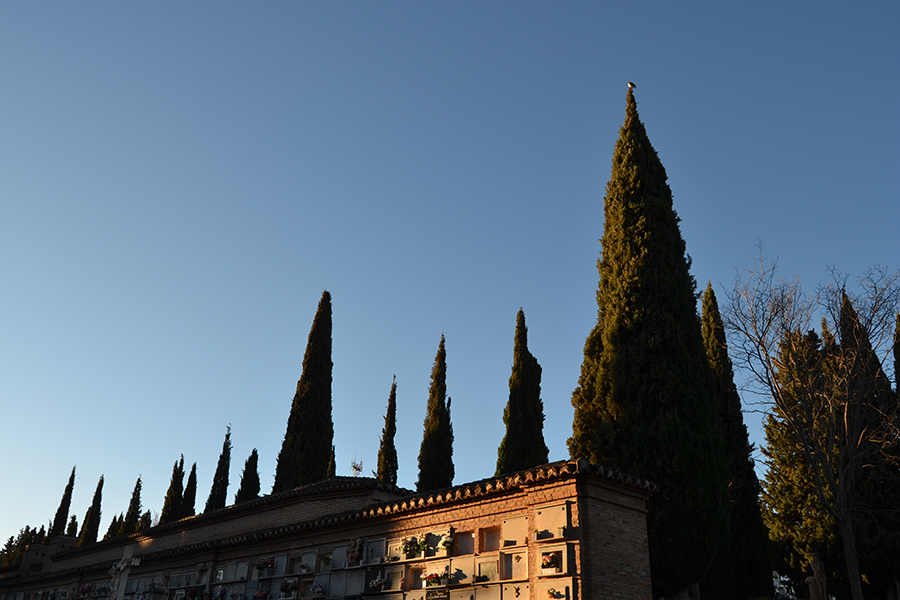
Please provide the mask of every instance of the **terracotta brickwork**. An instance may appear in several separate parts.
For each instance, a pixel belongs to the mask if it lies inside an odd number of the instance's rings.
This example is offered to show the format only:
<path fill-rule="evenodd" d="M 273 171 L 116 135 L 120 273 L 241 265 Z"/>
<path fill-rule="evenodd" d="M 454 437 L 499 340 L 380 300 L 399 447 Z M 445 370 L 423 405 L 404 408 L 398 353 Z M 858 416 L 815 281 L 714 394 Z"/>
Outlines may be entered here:
<path fill-rule="evenodd" d="M 0 571 L 0 600 L 264 600 L 317 598 L 379 600 L 514 600 L 651 599 L 646 527 L 646 501 L 652 491 L 651 484 L 578 461 L 561 461 L 526 471 L 422 495 L 383 485 L 368 478 L 338 478 L 158 527 L 139 534 L 55 553 L 40 559 L 36 568 Z"/>

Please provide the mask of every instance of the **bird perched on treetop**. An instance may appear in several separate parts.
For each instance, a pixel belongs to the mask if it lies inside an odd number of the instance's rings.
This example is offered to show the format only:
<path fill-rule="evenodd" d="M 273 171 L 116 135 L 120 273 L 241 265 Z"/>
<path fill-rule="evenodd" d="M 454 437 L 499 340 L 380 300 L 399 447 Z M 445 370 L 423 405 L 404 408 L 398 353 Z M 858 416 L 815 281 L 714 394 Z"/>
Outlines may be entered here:
<path fill-rule="evenodd" d="M 633 89 L 636 88 L 636 85 L 632 82 L 629 81 L 628 84 L 629 89 Z"/>

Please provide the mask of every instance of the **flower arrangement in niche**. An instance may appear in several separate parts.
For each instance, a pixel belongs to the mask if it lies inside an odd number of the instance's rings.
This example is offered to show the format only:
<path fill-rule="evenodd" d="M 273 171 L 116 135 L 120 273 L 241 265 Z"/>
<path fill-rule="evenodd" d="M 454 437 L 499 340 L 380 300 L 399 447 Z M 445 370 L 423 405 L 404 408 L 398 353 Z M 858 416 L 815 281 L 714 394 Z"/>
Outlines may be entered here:
<path fill-rule="evenodd" d="M 542 555 L 541 563 L 541 567 L 545 569 L 556 568 L 560 566 L 560 560 L 558 552 L 554 552 L 550 553 L 546 553 Z"/>
<path fill-rule="evenodd" d="M 418 551 L 418 545 L 413 537 L 404 537 L 401 541 L 401 552 L 404 554 L 413 554 Z"/>
<path fill-rule="evenodd" d="M 224 586 L 218 586 L 215 591 L 215 597 L 218 598 L 224 598 L 227 594 L 227 588 Z"/>
<path fill-rule="evenodd" d="M 79 586 L 79 594 L 83 595 L 87 595 L 88 594 L 92 591 L 93 587 L 91 584 L 83 584 Z"/>
<path fill-rule="evenodd" d="M 425 553 L 429 549 L 428 538 L 428 534 L 424 534 L 419 536 L 417 542 L 418 548 L 420 552 Z"/>
<path fill-rule="evenodd" d="M 266 600 L 269 598 L 269 594 L 268 590 L 259 590 L 254 594 L 254 598 L 258 599 L 259 600 Z"/>
<path fill-rule="evenodd" d="M 271 558 L 263 558 L 258 560 L 254 565 L 256 569 L 260 572 L 264 570 L 274 571 L 276 564 L 274 558 L 270 557 Z"/>
<path fill-rule="evenodd" d="M 551 599 L 555 599 L 559 597 L 561 594 L 554 588 L 549 588 L 547 591 L 547 597 Z"/>
<path fill-rule="evenodd" d="M 363 543 L 361 538 L 351 538 L 349 547 L 346 550 L 347 561 L 351 563 L 360 561 L 362 550 Z"/>
<path fill-rule="evenodd" d="M 369 588 L 376 590 L 380 590 L 385 583 L 385 581 L 380 575 L 372 580 L 369 584 Z"/>
<path fill-rule="evenodd" d="M 288 595 L 292 593 L 298 589 L 298 581 L 295 579 L 291 580 L 285 580 L 280 583 L 280 590 L 283 594 Z"/>
<path fill-rule="evenodd" d="M 327 592 L 325 585 L 320 581 L 315 581 L 308 591 L 314 595 L 323 595 Z"/>
<path fill-rule="evenodd" d="M 423 582 L 424 580 L 426 586 L 430 586 L 445 585 L 448 579 L 448 573 L 449 567 L 444 567 L 446 568 L 442 571 L 428 574 L 423 577 Z"/>

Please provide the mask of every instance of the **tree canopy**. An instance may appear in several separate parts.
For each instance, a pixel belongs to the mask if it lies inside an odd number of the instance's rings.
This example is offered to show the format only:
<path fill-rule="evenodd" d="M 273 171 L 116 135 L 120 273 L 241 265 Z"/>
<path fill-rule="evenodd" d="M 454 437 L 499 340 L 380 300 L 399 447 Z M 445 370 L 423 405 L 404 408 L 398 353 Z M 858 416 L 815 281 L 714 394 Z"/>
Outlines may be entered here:
<path fill-rule="evenodd" d="M 333 441 L 332 398 L 332 318 L 331 297 L 328 291 L 324 290 L 310 332 L 304 357 L 302 372 L 293 401 L 281 450 L 278 456 L 273 493 L 287 490 L 326 479 L 328 475 L 330 454 Z"/>
<path fill-rule="evenodd" d="M 524 311 L 520 308 L 517 314 L 514 344 L 512 372 L 509 381 L 509 398 L 503 414 L 503 421 L 506 426 L 506 431 L 499 447 L 495 475 L 513 472 L 548 463 L 549 450 L 544 440 L 543 431 L 544 416 L 541 395 L 541 367 L 537 360 L 528 349 Z"/>
<path fill-rule="evenodd" d="M 446 360 L 445 339 L 442 335 L 434 362 L 424 424 L 424 430 L 418 458 L 419 474 L 416 486 L 419 492 L 435 490 L 452 486 L 455 471 L 452 458 L 453 448 L 453 430 L 450 417 L 450 401 L 446 393 Z"/>
<path fill-rule="evenodd" d="M 572 399 L 575 411 L 569 449 L 571 457 L 583 457 L 654 481 L 661 490 L 649 500 L 648 531 L 653 588 L 657 596 L 677 593 L 705 576 L 727 522 L 726 482 L 711 370 L 706 357 L 696 305 L 696 291 L 665 171 L 639 117 L 632 88 L 628 90 L 625 120 L 616 143 L 604 205 L 605 220 L 599 271 L 597 323 L 586 340 L 581 375 Z"/>

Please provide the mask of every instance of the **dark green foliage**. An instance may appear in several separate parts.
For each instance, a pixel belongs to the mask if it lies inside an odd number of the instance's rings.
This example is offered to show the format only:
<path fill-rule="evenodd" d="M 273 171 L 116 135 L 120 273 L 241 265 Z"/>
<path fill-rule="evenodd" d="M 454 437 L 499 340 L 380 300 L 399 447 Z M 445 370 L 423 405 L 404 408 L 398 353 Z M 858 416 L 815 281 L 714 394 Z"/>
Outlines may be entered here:
<path fill-rule="evenodd" d="M 113 516 L 107 531 L 103 538 L 104 540 L 108 539 L 113 538 L 119 535 L 119 531 L 121 527 L 124 520 L 124 515 L 120 513 L 118 516 Z"/>
<path fill-rule="evenodd" d="M 719 417 L 729 478 L 729 535 L 721 540 L 718 554 L 706 580 L 714 586 L 718 593 L 701 592 L 704 597 L 733 597 L 740 600 L 773 595 L 774 591 L 768 556 L 768 531 L 763 522 L 759 502 L 760 485 L 756 473 L 749 436 L 743 420 L 741 400 L 734 382 L 733 368 L 728 352 L 723 322 L 713 288 L 709 283 L 703 296 L 702 313 L 702 332 L 707 357 L 713 372 L 715 396 L 719 404 Z"/>
<path fill-rule="evenodd" d="M 774 411 L 764 422 L 766 444 L 762 451 L 766 457 L 768 465 L 762 495 L 764 520 L 770 532 L 773 550 L 778 561 L 772 568 L 802 581 L 801 574 L 810 561 L 814 551 L 827 563 L 831 563 L 840 545 L 834 520 L 822 504 L 806 457 L 780 412 Z M 810 341 L 811 347 L 819 351 L 819 338 L 813 332 Z"/>
<path fill-rule="evenodd" d="M 452 459 L 453 447 L 453 433 L 450 415 L 450 399 L 446 399 L 446 361 L 445 340 L 442 334 L 433 368 L 422 441 L 418 458 L 419 474 L 417 484 L 417 491 L 424 492 L 450 487 L 455 473 Z"/>
<path fill-rule="evenodd" d="M 239 488 L 234 499 L 234 503 L 237 504 L 251 500 L 259 497 L 260 489 L 260 481 L 258 471 L 258 456 L 257 449 L 254 448 L 245 463 Z"/>
<path fill-rule="evenodd" d="M 893 454 L 897 449 L 897 440 L 884 417 L 896 410 L 896 397 L 872 347 L 868 333 L 846 293 L 840 291 L 836 322 L 838 337 L 831 333 L 824 318 L 821 337 L 814 331 L 803 334 L 796 330 L 783 335 L 779 343 L 773 389 L 778 390 L 777 404 L 765 424 L 769 465 L 763 497 L 772 538 L 796 580 L 804 578 L 803 570 L 816 552 L 831 568 L 845 567 L 846 581 L 854 598 L 864 598 L 863 581 L 889 585 L 893 578 L 892 566 L 900 555 L 900 545 L 894 532 L 882 536 L 881 531 L 896 531 L 900 482 Z"/>
<path fill-rule="evenodd" d="M 141 516 L 137 524 L 136 528 L 136 532 L 144 531 L 152 526 L 152 518 L 150 510 L 146 510 Z"/>
<path fill-rule="evenodd" d="M 727 488 L 711 371 L 705 355 L 696 308 L 695 287 L 665 171 L 639 118 L 633 92 L 629 89 L 625 121 L 617 141 L 604 206 L 605 222 L 599 271 L 597 324 L 587 339 L 579 384 L 573 395 L 573 434 L 568 443 L 570 454 L 654 481 L 661 490 L 649 500 L 648 531 L 653 588 L 657 595 L 670 595 L 701 579 L 710 566 L 727 519 Z"/>
<path fill-rule="evenodd" d="M 209 496 L 205 506 L 204 513 L 225 508 L 227 501 L 227 492 L 230 464 L 230 457 L 232 445 L 230 439 L 231 429 L 229 424 L 226 429 L 226 433 Z"/>
<path fill-rule="evenodd" d="M 97 484 L 91 505 L 86 512 L 78 542 L 78 546 L 94 543 L 98 540 L 101 511 L 102 490 L 104 481 L 102 474 Z"/>
<path fill-rule="evenodd" d="M 76 515 L 72 514 L 70 520 L 66 529 L 65 535 L 72 537 L 77 537 L 78 533 L 78 527 Z"/>
<path fill-rule="evenodd" d="M 507 430 L 499 447 L 495 476 L 526 469 L 547 463 L 549 452 L 544 440 L 543 431 L 544 416 L 541 395 L 541 366 L 528 349 L 524 311 L 520 308 L 517 314 L 512 371 L 509 381 L 509 399 L 504 411 L 503 420 Z"/>
<path fill-rule="evenodd" d="M 67 484 L 64 491 L 60 504 L 56 513 L 48 534 L 51 537 L 63 534 L 65 530 L 67 522 L 69 518 L 69 512 L 74 484 L 75 476 L 75 467 L 73 467 Z"/>
<path fill-rule="evenodd" d="M 174 464 L 169 487 L 166 494 L 160 515 L 159 524 L 161 525 L 178 520 L 180 514 L 183 497 L 184 466 L 184 459 L 182 454 L 178 460 Z"/>
<path fill-rule="evenodd" d="M 182 500 L 179 512 L 178 519 L 189 517 L 195 515 L 195 506 L 197 486 L 196 461 L 192 466 L 187 483 L 185 486 Z"/>
<path fill-rule="evenodd" d="M 331 452 L 328 465 L 327 474 L 327 478 L 331 478 L 335 477 L 336 473 L 336 464 L 335 447 L 336 446 L 332 445 Z"/>
<path fill-rule="evenodd" d="M 390 391 L 378 455 L 378 465 L 376 479 L 390 485 L 396 485 L 398 465 L 397 453 L 394 441 L 396 430 L 396 377 L 394 377 Z"/>
<path fill-rule="evenodd" d="M 141 479 L 140 475 L 137 479 L 129 505 L 119 529 L 118 535 L 128 535 L 138 531 L 138 526 L 141 515 Z"/>
<path fill-rule="evenodd" d="M 331 298 L 329 292 L 324 291 L 311 328 L 303 361 L 303 369 L 293 401 L 281 450 L 278 457 L 273 493 L 289 490 L 299 486 L 327 479 L 329 467 L 329 452 L 333 439 L 332 402 L 332 319 Z"/>
<path fill-rule="evenodd" d="M 12 566 L 21 563 L 23 557 L 27 546 L 34 544 L 44 544 L 44 531 L 43 527 L 39 530 L 27 526 L 20 530 L 18 536 L 9 538 L 0 551 L 0 567 Z"/>

